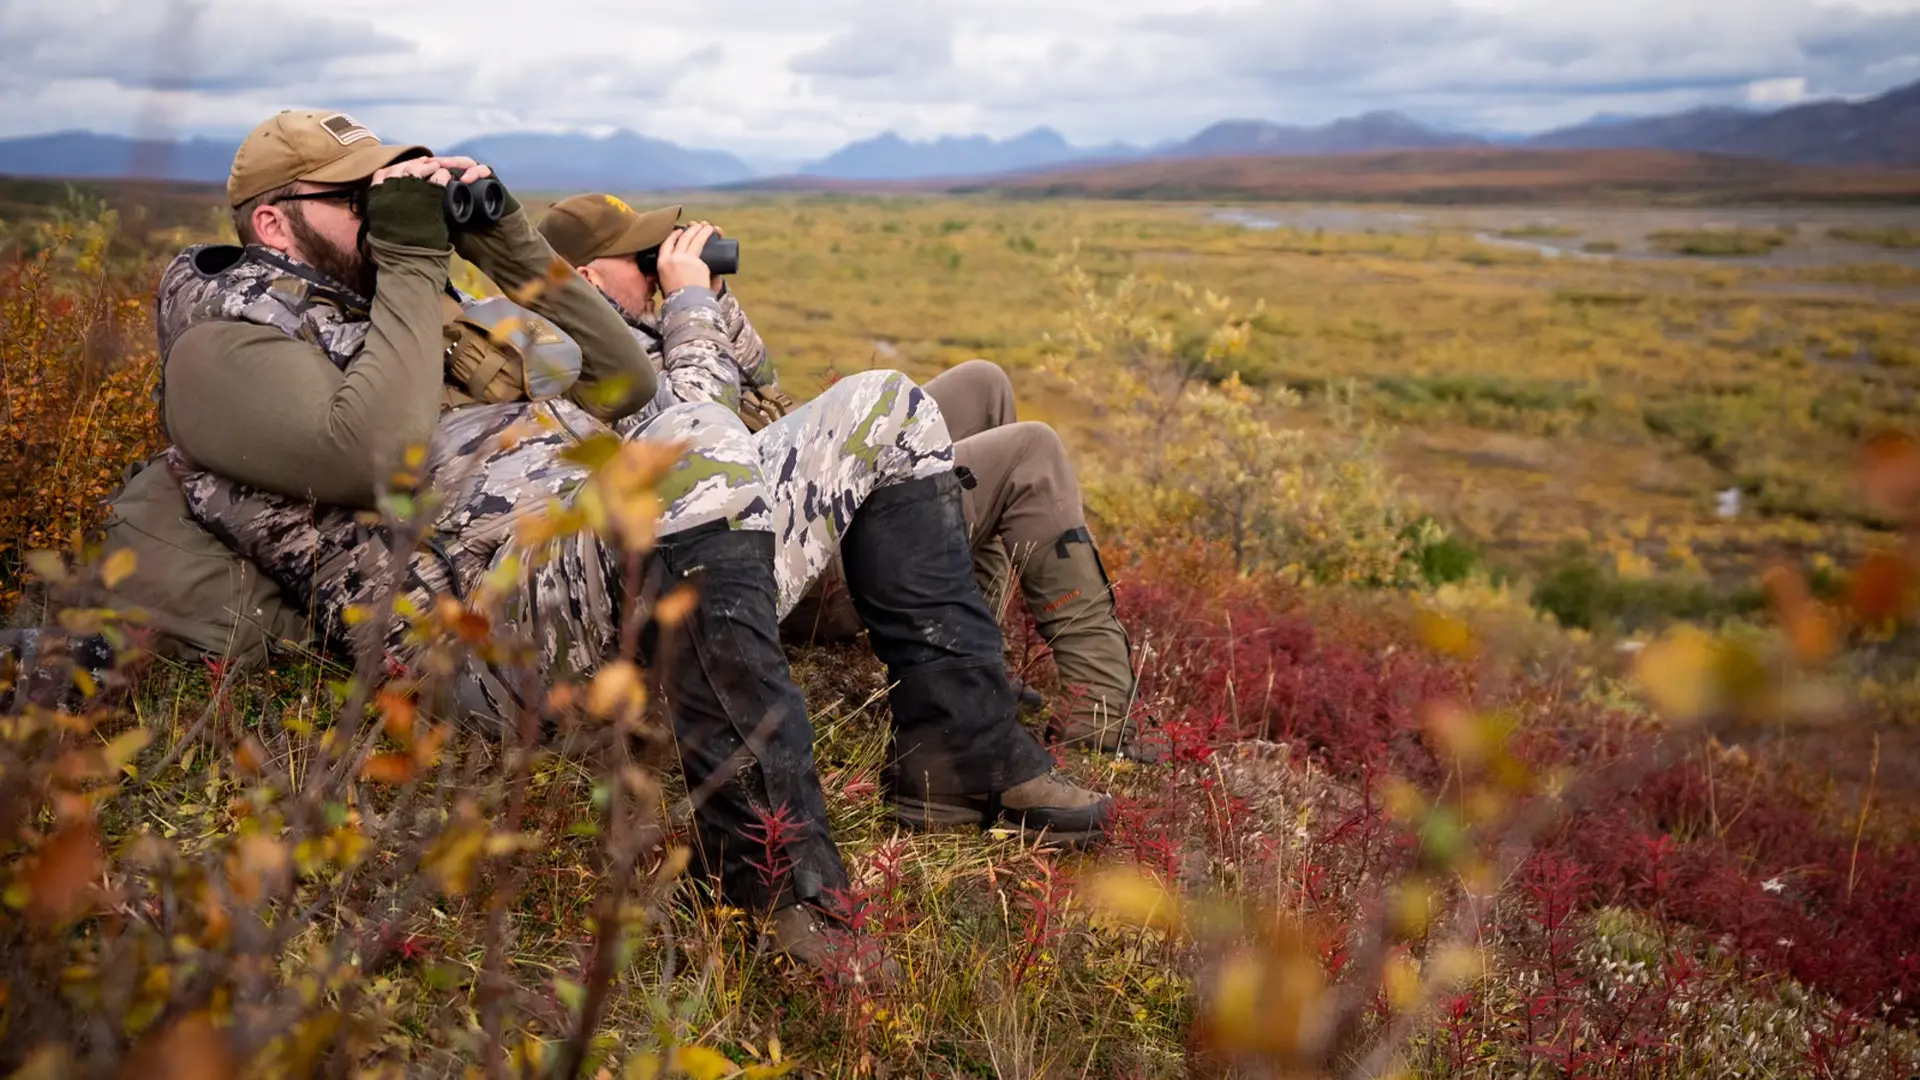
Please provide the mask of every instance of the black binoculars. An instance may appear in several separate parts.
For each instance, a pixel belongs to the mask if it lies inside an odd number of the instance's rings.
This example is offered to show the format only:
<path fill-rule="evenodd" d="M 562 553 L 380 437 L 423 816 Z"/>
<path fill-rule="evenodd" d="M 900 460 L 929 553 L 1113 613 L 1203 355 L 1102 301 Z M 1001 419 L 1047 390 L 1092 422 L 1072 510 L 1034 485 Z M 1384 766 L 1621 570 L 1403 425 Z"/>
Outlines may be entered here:
<path fill-rule="evenodd" d="M 701 249 L 700 258 L 714 275 L 730 275 L 738 272 L 739 262 L 739 240 L 711 235 Z M 658 265 L 659 247 L 637 253 L 636 260 L 640 269 L 650 277 L 658 278 Z"/>
<path fill-rule="evenodd" d="M 505 213 L 506 195 L 504 186 L 496 178 L 489 177 L 470 182 L 453 181 L 446 185 L 444 202 L 447 221 L 452 228 L 484 227 L 496 223 Z"/>

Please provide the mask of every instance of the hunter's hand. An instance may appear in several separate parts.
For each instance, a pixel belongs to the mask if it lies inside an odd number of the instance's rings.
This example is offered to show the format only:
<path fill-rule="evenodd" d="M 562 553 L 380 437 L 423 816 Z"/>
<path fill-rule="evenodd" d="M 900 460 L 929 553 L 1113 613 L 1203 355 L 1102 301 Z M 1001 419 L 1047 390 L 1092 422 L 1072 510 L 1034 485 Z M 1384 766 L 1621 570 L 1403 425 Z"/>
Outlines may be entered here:
<path fill-rule="evenodd" d="M 700 258 L 700 254 L 709 238 L 719 233 L 716 227 L 704 221 L 697 221 L 685 228 L 674 232 L 661 244 L 657 265 L 662 294 L 669 296 L 680 289 L 689 286 L 712 288 L 713 278 L 710 270 Z"/>
<path fill-rule="evenodd" d="M 445 186 L 457 179 L 463 182 L 472 182 L 492 175 L 492 169 L 467 157 L 455 156 L 451 157 L 431 157 L 411 159 L 376 171 L 371 178 L 371 185 L 378 185 L 387 179 L 395 177 L 417 177 L 439 186 Z"/>

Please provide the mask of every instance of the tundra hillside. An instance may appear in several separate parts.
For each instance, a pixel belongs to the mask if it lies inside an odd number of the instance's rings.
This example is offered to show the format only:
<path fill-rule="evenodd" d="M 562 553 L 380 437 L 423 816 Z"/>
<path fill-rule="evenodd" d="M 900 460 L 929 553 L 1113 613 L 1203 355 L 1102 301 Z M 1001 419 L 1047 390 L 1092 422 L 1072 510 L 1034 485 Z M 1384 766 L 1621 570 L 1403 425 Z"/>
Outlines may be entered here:
<path fill-rule="evenodd" d="M 182 668 L 136 654 L 65 712 L 18 686 L 0 732 L 0 1066 L 30 1075 L 944 1076 L 1910 1076 L 1919 1060 L 1920 931 L 1914 601 L 1920 531 L 1920 446 L 1912 438 L 1920 282 L 1895 219 L 1779 211 L 1765 221 L 1584 219 L 1576 211 L 1399 227 L 1339 214 L 1254 229 L 1196 205 L 810 197 L 699 205 L 743 242 L 742 294 L 798 397 L 867 365 L 925 374 L 982 354 L 1013 371 L 1026 414 L 1062 425 L 1090 485 L 1153 715 L 1176 761 L 1153 768 L 1073 756 L 1066 767 L 1123 795 L 1122 828 L 1104 852 L 1061 858 L 995 835 L 898 833 L 878 800 L 885 685 L 863 648 L 797 649 L 834 825 L 854 870 L 857 920 L 909 973 L 897 986 L 816 986 L 758 954 L 745 916 L 695 902 L 684 868 L 684 803 L 638 670 L 617 663 L 589 685 L 548 687 L 515 740 L 478 743 L 434 719 L 430 672 L 381 685 L 379 669 L 301 653 L 262 673 Z M 88 550 L 121 469 L 156 449 L 150 285 L 164 251 L 216 232 L 213 194 L 7 187 L 0 336 L 0 590 L 61 625 L 139 640 L 138 619 L 97 599 L 137 566 Z M 549 532 L 646 511 L 653 456 L 606 445 L 580 503 L 540 519 Z M 447 657 L 494 647 L 484 595 L 424 612 L 391 609 Z M 1031 629 L 1009 614 L 1010 662 L 1062 700 Z M 779 817 L 759 826 L 767 874 L 781 873 Z M 409 500 L 389 500 L 389 524 L 411 529 Z"/>

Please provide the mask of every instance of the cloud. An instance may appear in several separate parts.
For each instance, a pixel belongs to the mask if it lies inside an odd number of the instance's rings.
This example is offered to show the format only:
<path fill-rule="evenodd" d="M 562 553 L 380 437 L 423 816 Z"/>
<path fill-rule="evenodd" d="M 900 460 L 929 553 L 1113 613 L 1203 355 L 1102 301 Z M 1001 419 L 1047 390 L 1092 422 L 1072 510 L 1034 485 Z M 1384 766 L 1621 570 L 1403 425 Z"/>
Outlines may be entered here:
<path fill-rule="evenodd" d="M 1796 76 L 1787 78 L 1760 80 L 1749 84 L 1746 89 L 1746 100 L 1751 104 L 1775 106 L 1796 104 L 1807 97 L 1807 81 L 1805 77 Z"/>
<path fill-rule="evenodd" d="M 389 137 L 438 142 L 504 130 L 631 129 L 656 137 L 758 157 L 809 158 L 890 129 L 912 138 L 981 133 L 1002 137 L 1047 124 L 1079 143 L 1176 139 L 1229 116 L 1314 124 L 1371 109 L 1396 109 L 1430 123 L 1484 131 L 1534 131 L 1594 115 L 1874 93 L 1920 76 L 1920 0 L 1467 0 L 811 0 L 706 0 L 694 11 L 637 13 L 628 0 L 550 0 L 536 11 L 521 0 L 463 0 L 456 18 L 428 0 L 333 0 L 305 7 L 261 0 L 0 0 L 0 135 L 75 127 L 239 134 L 279 107 L 338 105 Z"/>
<path fill-rule="evenodd" d="M 875 3 L 855 13 L 852 25 L 834 34 L 824 44 L 796 55 L 788 66 L 794 73 L 834 80 L 924 79 L 950 70 L 954 59 L 954 22 L 934 5 Z"/>
<path fill-rule="evenodd" d="M 379 30 L 372 22 L 306 14 L 277 5 L 249 3 L 224 5 L 217 13 L 200 3 L 115 3 L 81 0 L 56 4 L 9 4 L 0 10 L 0 63 L 16 74 L 42 80 L 100 79 L 126 87 L 234 92 L 287 84 L 292 73 L 320 71 L 345 58 L 379 57 L 390 60 L 416 52 L 414 42 Z"/>
<path fill-rule="evenodd" d="M 1754 82 L 1800 77 L 1813 93 L 1852 92 L 1863 68 L 1920 50 L 1920 11 L 1866 11 L 1803 0 L 1621 0 L 1605 5 L 1563 4 L 1470 5 L 1459 0 L 1299 0 L 1284 6 L 1144 17 L 1141 28 L 1199 45 L 1217 69 L 1288 95 L 1314 91 L 1338 100 L 1414 97 L 1484 98 L 1493 106 L 1503 97 L 1558 93 L 1567 98 L 1640 97 L 1690 89 L 1704 97 L 1736 97 Z"/>

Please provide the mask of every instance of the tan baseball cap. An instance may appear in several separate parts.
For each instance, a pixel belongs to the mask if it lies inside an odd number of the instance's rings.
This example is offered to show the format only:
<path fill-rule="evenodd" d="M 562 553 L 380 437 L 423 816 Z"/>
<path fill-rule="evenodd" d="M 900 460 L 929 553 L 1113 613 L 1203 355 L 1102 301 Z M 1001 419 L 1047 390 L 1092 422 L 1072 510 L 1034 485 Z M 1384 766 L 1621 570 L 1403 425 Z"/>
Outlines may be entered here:
<path fill-rule="evenodd" d="M 602 257 L 630 255 L 659 246 L 671 233 L 681 213 L 680 205 L 640 213 L 615 196 L 595 193 L 572 196 L 555 203 L 540 220 L 538 228 L 557 254 L 577 268 Z"/>
<path fill-rule="evenodd" d="M 297 181 L 320 183 L 350 183 L 367 179 L 378 170 L 401 160 L 431 155 L 426 146 L 382 144 L 374 134 L 345 113 L 316 110 L 286 110 L 260 124 L 243 141 L 234 158 L 226 188 L 230 205 L 237 206 L 272 189 Z"/>

